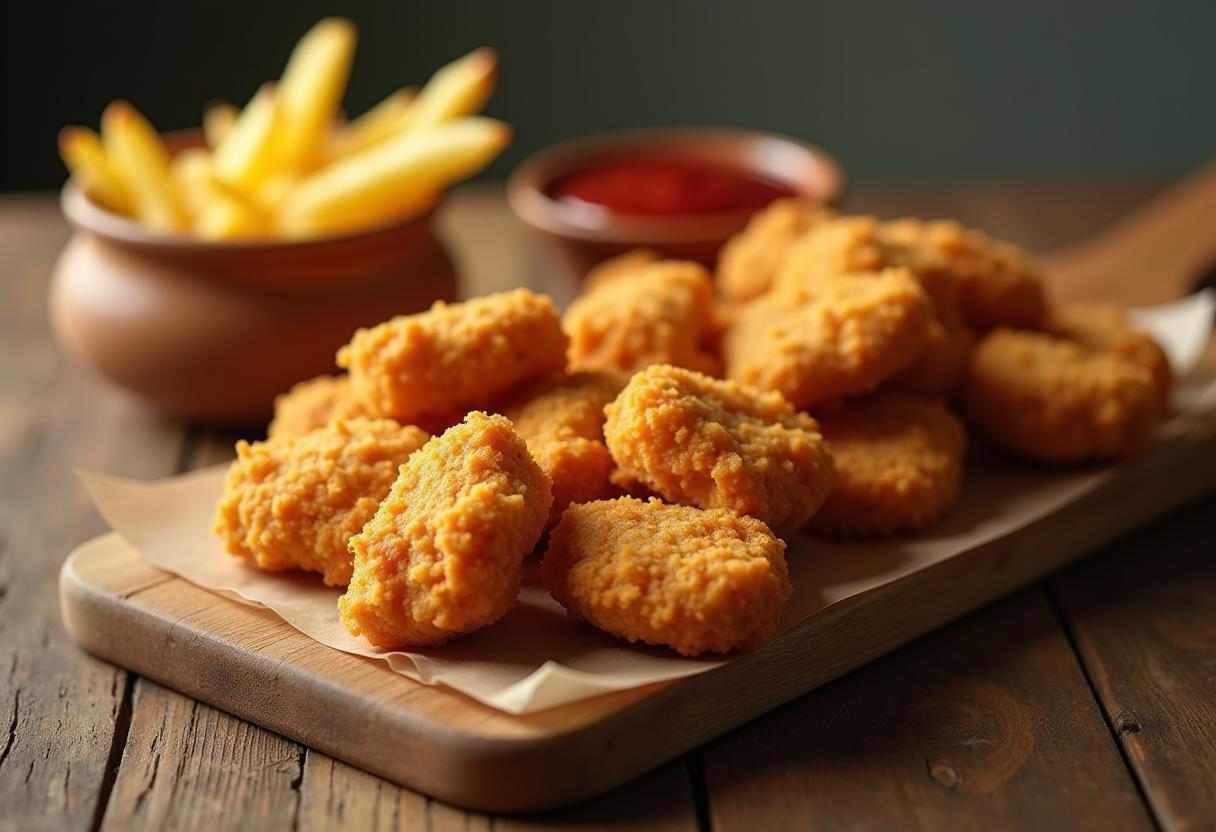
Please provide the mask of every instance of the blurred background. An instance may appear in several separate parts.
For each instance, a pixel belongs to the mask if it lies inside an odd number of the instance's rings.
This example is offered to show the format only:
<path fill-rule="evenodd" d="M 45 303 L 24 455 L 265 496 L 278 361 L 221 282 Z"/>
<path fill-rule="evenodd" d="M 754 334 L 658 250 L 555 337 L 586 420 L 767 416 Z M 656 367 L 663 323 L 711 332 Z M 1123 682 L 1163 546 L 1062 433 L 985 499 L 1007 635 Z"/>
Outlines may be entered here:
<path fill-rule="evenodd" d="M 340 12 L 359 24 L 361 39 L 345 108 L 355 115 L 398 86 L 424 81 L 431 70 L 479 45 L 498 47 L 503 65 L 500 86 L 487 111 L 516 125 L 517 143 L 485 176 L 502 178 L 525 154 L 559 139 L 611 129 L 666 124 L 725 124 L 779 131 L 818 142 L 838 155 L 854 180 L 1000 178 L 1069 175 L 1174 176 L 1206 159 L 1215 151 L 1216 3 L 1205 0 L 1125 4 L 1086 2 L 979 3 L 969 0 L 923 3 L 823 2 L 644 2 L 447 2 L 259 3 L 247 2 L 105 2 L 5 3 L 0 14 L 3 114 L 0 190 L 58 187 L 65 177 L 53 136 L 64 123 L 96 125 L 106 101 L 127 97 L 163 129 L 198 125 L 204 104 L 219 97 L 243 105 L 261 81 L 278 76 L 293 44 L 319 17 Z"/>

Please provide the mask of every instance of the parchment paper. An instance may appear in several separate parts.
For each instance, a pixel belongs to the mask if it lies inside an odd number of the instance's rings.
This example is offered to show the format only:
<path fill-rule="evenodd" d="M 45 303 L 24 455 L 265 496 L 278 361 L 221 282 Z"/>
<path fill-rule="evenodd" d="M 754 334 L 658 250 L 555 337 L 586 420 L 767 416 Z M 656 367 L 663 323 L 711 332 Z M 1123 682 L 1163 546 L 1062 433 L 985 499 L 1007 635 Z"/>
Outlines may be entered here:
<path fill-rule="evenodd" d="M 524 586 L 517 607 L 496 625 L 440 648 L 418 652 L 379 651 L 347 633 L 337 617 L 336 601 L 341 591 L 323 586 L 317 576 L 263 573 L 226 554 L 211 530 L 214 508 L 221 491 L 226 466 L 219 466 L 149 484 L 82 472 L 81 479 L 103 517 L 148 561 L 199 586 L 241 602 L 270 608 L 296 629 L 334 649 L 385 660 L 394 671 L 423 683 L 447 685 L 485 704 L 512 713 L 527 713 L 609 692 L 697 674 L 722 662 L 685 659 L 663 650 L 633 647 L 567 619 L 560 607 L 538 586 Z M 832 605 L 989 542 L 1057 510 L 1092 490 L 1111 474 L 1110 468 L 1051 471 L 985 459 L 970 464 L 961 501 L 946 519 L 926 534 L 884 542 L 828 543 L 801 537 L 790 540 L 788 554 L 795 591 L 784 618 L 788 628 Z M 1138 320 L 1160 339 L 1180 376 L 1193 367 L 1208 340 L 1216 296 L 1211 293 L 1139 313 Z M 1168 442 L 1216 414 L 1216 381 L 1191 379 L 1176 391 L 1173 416 L 1154 441 Z"/>

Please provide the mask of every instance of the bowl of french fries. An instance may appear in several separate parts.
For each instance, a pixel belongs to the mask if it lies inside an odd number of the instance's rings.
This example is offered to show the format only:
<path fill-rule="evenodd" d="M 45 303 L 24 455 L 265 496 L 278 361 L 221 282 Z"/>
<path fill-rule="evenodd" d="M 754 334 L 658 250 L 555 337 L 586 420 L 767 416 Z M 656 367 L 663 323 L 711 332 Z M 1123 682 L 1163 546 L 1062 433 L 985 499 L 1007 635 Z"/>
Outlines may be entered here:
<path fill-rule="evenodd" d="M 479 172 L 503 151 L 513 136 L 507 124 L 478 114 L 492 93 L 498 75 L 494 50 L 480 48 L 438 70 L 421 88 L 402 87 L 356 118 L 344 119 L 342 106 L 357 37 L 351 22 L 335 18 L 319 22 L 298 42 L 280 80 L 262 85 L 243 108 L 217 102 L 205 107 L 200 130 L 162 134 L 130 103 L 116 100 L 104 110 L 99 131 L 73 126 L 60 131 L 60 152 L 71 175 L 62 192 L 62 209 L 75 231 L 56 267 L 51 289 L 51 317 L 64 350 L 143 399 L 180 416 L 212 422 L 248 423 L 268 415 L 276 394 L 333 366 L 334 353 L 354 329 L 455 296 L 456 278 L 452 260 L 432 230 L 432 219 L 448 187 Z"/>

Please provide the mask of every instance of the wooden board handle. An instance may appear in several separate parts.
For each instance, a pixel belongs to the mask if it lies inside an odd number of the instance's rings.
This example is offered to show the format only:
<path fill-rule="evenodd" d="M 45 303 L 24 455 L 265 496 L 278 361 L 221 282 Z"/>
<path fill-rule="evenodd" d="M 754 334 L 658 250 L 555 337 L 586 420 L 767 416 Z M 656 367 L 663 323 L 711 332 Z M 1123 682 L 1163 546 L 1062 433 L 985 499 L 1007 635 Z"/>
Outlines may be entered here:
<path fill-rule="evenodd" d="M 1146 305 L 1172 300 L 1192 292 L 1203 279 L 1216 280 L 1216 161 L 1211 162 L 1145 204 L 1107 230 L 1085 242 L 1042 259 L 1050 279 L 1053 297 L 1059 301 L 1102 300 L 1129 305 Z"/>

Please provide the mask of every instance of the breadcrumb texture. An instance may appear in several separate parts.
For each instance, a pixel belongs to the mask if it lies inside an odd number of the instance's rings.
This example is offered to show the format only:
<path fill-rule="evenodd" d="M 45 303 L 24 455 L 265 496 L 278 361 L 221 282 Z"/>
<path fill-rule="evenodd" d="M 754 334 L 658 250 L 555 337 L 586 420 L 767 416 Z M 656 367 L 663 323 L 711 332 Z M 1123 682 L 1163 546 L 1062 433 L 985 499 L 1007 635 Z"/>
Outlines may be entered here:
<path fill-rule="evenodd" d="M 268 571 L 303 570 L 321 573 L 326 584 L 343 587 L 351 580 L 352 562 L 347 543 L 375 513 L 381 500 L 388 494 L 401 464 L 429 438 L 424 431 L 388 420 L 336 420 L 325 427 L 300 436 L 280 436 L 252 444 L 242 441 L 236 444 L 237 458 L 230 467 L 213 526 L 228 552 Z"/>
<path fill-rule="evenodd" d="M 448 424 L 473 407 L 485 406 L 512 388 L 564 368 L 567 344 L 557 311 L 549 298 L 520 289 L 449 305 L 438 301 L 428 312 L 396 318 L 372 328 L 359 330 L 337 356 L 338 365 L 349 369 L 353 391 L 370 409 L 404 423 Z"/>
<path fill-rule="evenodd" d="M 814 418 L 795 411 L 783 397 L 667 365 L 655 365 L 633 376 L 619 397 L 606 408 L 605 441 L 625 480 L 636 480 L 672 502 L 690 504 L 704 508 L 723 508 L 759 518 L 777 529 L 796 528 L 805 524 L 825 499 L 834 479 L 832 461 Z"/>
<path fill-rule="evenodd" d="M 298 383 L 288 392 L 275 398 L 274 417 L 268 428 L 269 438 L 301 435 L 325 426 L 331 419 L 375 418 L 369 408 L 353 395 L 348 376 L 321 376 Z"/>
<path fill-rule="evenodd" d="M 767 292 L 772 286 L 778 272 L 794 244 L 812 228 L 834 216 L 830 210 L 801 199 L 777 199 L 763 210 L 754 215 L 744 230 L 729 240 L 720 253 L 717 271 L 717 284 L 720 295 L 728 301 L 737 302 L 751 300 Z"/>
<path fill-rule="evenodd" d="M 1103 304 L 1071 304 L 1053 308 L 1049 320 L 1048 331 L 1093 350 L 1107 353 L 1140 366 L 1150 373 L 1160 397 L 1162 409 L 1167 411 L 1174 380 L 1168 357 L 1159 344 L 1146 332 L 1136 329 L 1120 307 Z"/>
<path fill-rule="evenodd" d="M 890 269 L 875 273 L 842 274 L 819 280 L 798 290 L 797 295 L 775 292 L 747 306 L 723 337 L 722 348 L 728 378 L 763 389 L 778 391 L 798 408 L 805 409 L 874 391 L 878 385 L 916 360 L 927 345 L 933 313 L 929 299 L 911 273 L 903 269 Z"/>
<path fill-rule="evenodd" d="M 935 522 L 955 504 L 959 494 L 967 436 L 961 423 L 940 401 L 896 393 L 883 393 L 851 401 L 819 417 L 822 432 L 835 459 L 837 474 L 836 486 L 811 522 L 812 530 L 832 536 L 874 536 L 925 528 Z"/>
<path fill-rule="evenodd" d="M 999 329 L 980 340 L 970 365 L 964 394 L 966 418 L 995 443 L 1031 459 L 1056 463 L 1122 458 L 1132 454 L 1144 444 L 1164 413 L 1162 396 L 1151 370 L 1114 352 L 1095 349 L 1055 335 Z"/>
<path fill-rule="evenodd" d="M 552 501 L 550 481 L 529 454 L 525 444 L 505 417 L 473 412 L 461 423 L 426 444 L 403 465 L 390 491 L 371 520 L 349 543 L 354 557 L 354 573 L 346 593 L 338 600 L 341 619 L 352 635 L 362 635 L 374 646 L 389 648 L 430 646 L 494 623 L 513 606 L 519 589 L 524 558 L 534 547 L 544 527 Z"/>
<path fill-rule="evenodd" d="M 642 264 L 629 273 L 619 272 L 607 279 L 597 279 L 591 288 L 572 302 L 562 321 L 569 338 L 569 364 L 572 369 L 633 371 L 652 364 L 667 363 L 718 375 L 720 362 L 707 348 L 715 333 L 712 285 L 707 271 L 699 264 L 681 261 L 663 261 Z"/>
<path fill-rule="evenodd" d="M 550 592 L 571 614 L 607 632 L 630 641 L 670 647 L 683 655 L 692 656 L 755 647 L 775 633 L 783 607 L 791 594 L 783 543 L 760 521 L 725 510 L 705 510 L 625 497 L 571 506 L 552 533 L 542 564 L 543 579 Z"/>
<path fill-rule="evenodd" d="M 587 371 L 568 375 L 562 374 L 528 386 L 503 408 L 502 413 L 511 420 L 533 456 L 552 482 L 553 500 L 548 525 L 554 525 L 570 503 L 586 502 L 611 496 L 614 491 L 610 478 L 615 466 L 604 442 L 604 407 L 617 397 L 627 381 L 626 374 L 610 371 Z"/>

